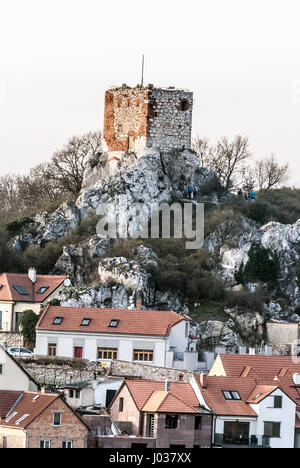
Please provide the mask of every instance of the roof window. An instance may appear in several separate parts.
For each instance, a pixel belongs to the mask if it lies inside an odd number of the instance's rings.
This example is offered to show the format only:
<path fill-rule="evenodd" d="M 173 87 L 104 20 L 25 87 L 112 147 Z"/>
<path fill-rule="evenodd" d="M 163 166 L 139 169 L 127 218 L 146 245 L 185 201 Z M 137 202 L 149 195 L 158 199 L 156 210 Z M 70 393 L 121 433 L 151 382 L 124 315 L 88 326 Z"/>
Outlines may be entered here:
<path fill-rule="evenodd" d="M 21 285 L 13 285 L 14 289 L 18 292 L 19 295 L 25 296 L 29 296 L 29 294 L 25 287 Z"/>
<path fill-rule="evenodd" d="M 36 294 L 44 294 L 49 288 L 50 287 L 44 286 L 42 287 L 40 287 Z"/>
<path fill-rule="evenodd" d="M 237 391 L 233 391 L 223 390 L 222 392 L 226 400 L 241 400 L 241 398 L 238 392 Z"/>
<path fill-rule="evenodd" d="M 84 318 L 82 321 L 81 326 L 89 326 L 91 322 L 91 318 Z"/>
<path fill-rule="evenodd" d="M 119 321 L 119 319 L 112 319 L 110 322 L 109 327 L 114 328 L 118 327 Z"/>
<path fill-rule="evenodd" d="M 61 325 L 62 321 L 63 321 L 63 317 L 59 316 L 55 317 L 55 318 L 53 322 L 53 325 Z"/>

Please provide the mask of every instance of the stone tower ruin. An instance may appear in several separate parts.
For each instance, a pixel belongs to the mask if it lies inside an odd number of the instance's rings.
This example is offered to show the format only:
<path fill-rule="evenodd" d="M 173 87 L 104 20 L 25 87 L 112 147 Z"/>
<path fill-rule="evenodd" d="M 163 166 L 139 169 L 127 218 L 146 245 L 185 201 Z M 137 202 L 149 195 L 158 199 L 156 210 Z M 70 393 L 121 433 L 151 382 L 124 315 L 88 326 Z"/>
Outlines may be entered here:
<path fill-rule="evenodd" d="M 109 89 L 105 94 L 104 139 L 109 153 L 113 153 L 112 157 L 117 159 L 122 156 L 122 152 L 134 152 L 138 154 L 148 149 L 153 149 L 161 151 L 181 150 L 190 149 L 191 143 L 193 93 L 185 89 L 165 88 L 157 88 L 150 84 L 133 88 L 126 85 Z"/>

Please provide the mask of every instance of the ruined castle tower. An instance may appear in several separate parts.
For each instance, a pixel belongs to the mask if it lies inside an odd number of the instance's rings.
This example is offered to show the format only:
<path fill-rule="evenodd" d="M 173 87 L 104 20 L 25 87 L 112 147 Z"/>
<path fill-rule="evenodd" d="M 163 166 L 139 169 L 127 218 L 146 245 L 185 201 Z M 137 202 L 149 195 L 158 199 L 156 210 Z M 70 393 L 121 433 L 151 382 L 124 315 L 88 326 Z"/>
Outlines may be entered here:
<path fill-rule="evenodd" d="M 158 88 L 150 85 L 131 88 L 126 85 L 119 87 L 114 87 L 106 91 L 105 98 L 104 137 L 109 153 L 113 153 L 116 158 L 124 152 L 131 152 L 139 153 L 151 148 L 163 151 L 190 149 L 191 143 L 193 95 L 191 91 L 171 87 L 167 88 Z"/>

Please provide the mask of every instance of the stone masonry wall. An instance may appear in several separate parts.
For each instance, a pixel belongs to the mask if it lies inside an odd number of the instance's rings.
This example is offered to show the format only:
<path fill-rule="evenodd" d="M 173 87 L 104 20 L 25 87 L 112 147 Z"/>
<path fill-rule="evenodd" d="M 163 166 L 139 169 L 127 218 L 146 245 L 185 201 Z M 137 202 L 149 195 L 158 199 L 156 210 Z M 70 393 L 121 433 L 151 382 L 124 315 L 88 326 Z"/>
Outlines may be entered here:
<path fill-rule="evenodd" d="M 139 137 L 146 137 L 147 131 L 148 94 L 148 89 L 140 87 L 131 88 L 124 85 L 120 88 L 113 88 L 107 91 L 105 95 L 104 137 L 109 152 L 114 151 L 129 151 L 129 137 L 135 139 Z"/>
<path fill-rule="evenodd" d="M 162 151 L 190 149 L 191 144 L 193 95 L 190 91 L 171 88 L 156 88 L 151 85 L 144 87 L 138 86 L 134 89 L 124 85 L 119 88 L 112 88 L 106 92 L 105 97 L 104 137 L 111 159 L 120 158 L 123 152 L 131 151 L 138 153 L 147 148 L 154 148 Z"/>
<path fill-rule="evenodd" d="M 44 386 L 58 386 L 70 383 L 76 381 L 80 381 L 93 380 L 98 377 L 103 376 L 104 372 L 109 372 L 109 375 L 121 377 L 137 377 L 154 380 L 185 381 L 189 381 L 193 374 L 189 372 L 179 370 L 170 368 L 165 368 L 144 364 L 139 364 L 122 361 L 112 361 L 109 371 L 100 367 L 98 363 L 87 363 L 85 368 L 81 369 L 76 369 L 71 365 L 60 365 L 53 363 L 50 358 L 48 365 L 31 362 L 26 362 L 26 360 L 21 360 L 21 364 L 24 368 L 39 385 Z"/>
<path fill-rule="evenodd" d="M 154 88 L 150 92 L 150 98 L 148 115 L 147 147 L 154 147 L 160 150 L 165 151 L 176 149 L 182 150 L 191 148 L 192 115 L 193 101 L 193 94 L 187 90 Z"/>

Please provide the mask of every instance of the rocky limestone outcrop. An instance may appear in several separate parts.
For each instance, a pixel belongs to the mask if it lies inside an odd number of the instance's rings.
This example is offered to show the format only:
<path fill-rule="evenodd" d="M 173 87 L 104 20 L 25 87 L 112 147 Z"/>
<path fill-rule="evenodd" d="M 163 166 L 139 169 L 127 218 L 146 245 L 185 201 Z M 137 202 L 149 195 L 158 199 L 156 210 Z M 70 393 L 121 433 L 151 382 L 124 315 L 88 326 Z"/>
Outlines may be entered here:
<path fill-rule="evenodd" d="M 225 224 L 220 225 L 217 230 L 206 239 L 206 247 L 218 260 L 218 272 L 226 281 L 229 286 L 236 286 L 235 275 L 241 264 L 246 265 L 249 259 L 248 254 L 251 247 L 254 244 L 260 245 L 265 248 L 268 248 L 277 253 L 279 260 L 279 268 L 278 283 L 275 293 L 285 298 L 293 309 L 300 306 L 300 298 L 299 287 L 296 274 L 296 266 L 300 258 L 300 220 L 292 225 L 286 225 L 275 222 L 271 222 L 259 228 L 258 229 L 253 221 L 243 218 L 241 221 L 240 226 L 228 231 L 228 226 Z M 256 285 L 252 285 L 254 290 Z"/>
<path fill-rule="evenodd" d="M 82 193 L 77 201 L 77 205 L 83 219 L 91 213 L 96 213 L 97 208 L 105 204 L 113 204 L 115 211 L 114 218 L 117 223 L 125 217 L 130 238 L 135 236 L 145 224 L 145 217 L 149 218 L 154 207 L 164 202 L 169 203 L 175 200 L 182 199 L 186 196 L 187 185 L 191 181 L 200 188 L 212 179 L 213 173 L 207 169 L 201 168 L 197 154 L 189 149 L 182 152 L 176 151 L 164 154 L 154 150 L 150 151 L 146 155 L 136 160 L 133 153 L 119 161 L 117 167 L 109 177 L 105 177 L 100 170 L 98 175 L 99 179 L 92 187 L 85 184 Z M 135 204 L 140 204 L 143 208 L 144 219 L 140 218 L 139 207 Z M 120 200 L 126 200 L 126 206 L 120 206 Z"/>

